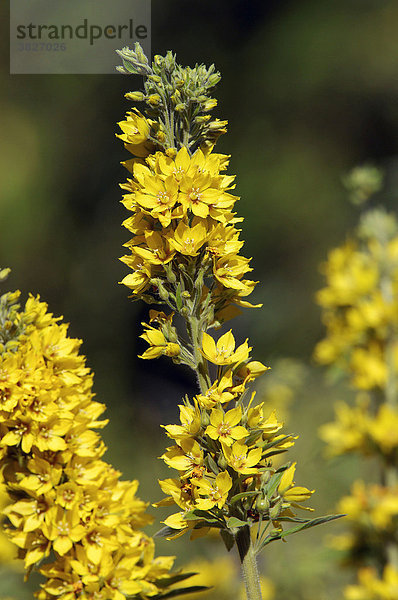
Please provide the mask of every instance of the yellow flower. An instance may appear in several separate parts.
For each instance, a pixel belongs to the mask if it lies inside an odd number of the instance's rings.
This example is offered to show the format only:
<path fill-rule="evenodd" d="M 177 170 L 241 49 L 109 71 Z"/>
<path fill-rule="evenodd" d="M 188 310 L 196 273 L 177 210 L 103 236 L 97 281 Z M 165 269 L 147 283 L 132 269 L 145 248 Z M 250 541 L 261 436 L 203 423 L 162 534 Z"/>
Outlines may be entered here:
<path fill-rule="evenodd" d="M 198 256 L 199 251 L 206 242 L 207 238 L 207 230 L 204 224 L 200 222 L 192 227 L 188 227 L 182 220 L 178 225 L 173 234 L 173 237 L 169 237 L 169 242 L 176 251 L 187 256 Z"/>
<path fill-rule="evenodd" d="M 383 453 L 389 454 L 398 447 L 398 412 L 384 403 L 380 408 L 375 418 L 368 421 L 368 434 L 373 441 L 377 444 Z"/>
<path fill-rule="evenodd" d="M 304 487 L 300 486 L 295 486 L 293 480 L 294 475 L 296 466 L 296 463 L 294 463 L 284 471 L 281 478 L 278 488 L 278 492 L 283 498 L 285 500 L 290 503 L 302 502 L 303 501 L 309 499 L 314 492 L 314 490 L 311 491 Z"/>
<path fill-rule="evenodd" d="M 240 407 L 235 408 L 230 410 L 225 414 L 223 410 L 212 408 L 210 416 L 210 424 L 206 429 L 205 433 L 214 440 L 220 440 L 228 446 L 232 445 L 234 441 L 242 439 L 250 434 L 243 426 L 238 425 L 242 417 L 242 411 Z"/>
<path fill-rule="evenodd" d="M 222 257 L 215 261 L 214 266 L 214 276 L 224 287 L 236 290 L 246 290 L 246 283 L 241 280 L 244 274 L 253 270 L 248 266 L 250 261 L 251 260 L 240 256 L 232 254 Z"/>
<path fill-rule="evenodd" d="M 222 444 L 223 452 L 229 466 L 230 466 L 237 472 L 243 474 L 254 474 L 259 472 L 259 468 L 257 468 L 262 456 L 262 449 L 260 448 L 249 449 L 248 447 L 237 440 L 231 447 L 224 444 Z"/>
<path fill-rule="evenodd" d="M 54 506 L 47 511 L 45 521 L 43 525 L 42 530 L 46 538 L 53 542 L 53 547 L 56 552 L 62 556 L 72 549 L 74 543 L 79 542 L 85 535 L 85 528 L 81 525 L 79 513 L 76 508 L 66 512 L 62 507 Z"/>
<path fill-rule="evenodd" d="M 205 510 L 209 510 L 215 506 L 222 508 L 227 500 L 228 497 L 228 493 L 232 486 L 232 479 L 228 472 L 224 471 L 217 475 L 214 481 L 210 481 L 206 479 L 200 479 L 195 482 L 195 484 L 198 488 L 200 496 L 204 496 L 207 498 L 199 498 L 194 502 L 197 508 Z"/>
<path fill-rule="evenodd" d="M 163 333 L 159 330 L 144 323 L 146 330 L 140 337 L 146 341 L 150 346 L 143 354 L 138 357 L 145 359 L 152 359 L 157 358 L 163 354 L 170 357 L 174 357 L 180 355 L 180 346 L 176 343 L 167 341 Z"/>
<path fill-rule="evenodd" d="M 202 469 L 204 461 L 204 456 L 203 451 L 198 443 L 192 438 L 180 440 L 180 446 L 174 446 L 168 449 L 161 457 L 169 467 L 173 468 L 181 472 L 185 478 L 196 472 L 202 474 Z"/>
<path fill-rule="evenodd" d="M 118 123 L 123 133 L 115 135 L 124 142 L 125 148 L 133 154 L 140 157 L 144 157 L 148 155 L 152 148 L 152 145 L 148 141 L 150 130 L 150 123 L 137 111 L 127 113 L 126 120 Z"/>
<path fill-rule="evenodd" d="M 166 431 L 168 436 L 176 440 L 194 436 L 201 430 L 201 414 L 196 408 L 189 406 L 179 405 L 180 413 L 180 419 L 181 425 L 173 425 L 163 426 Z"/>
<path fill-rule="evenodd" d="M 205 332 L 203 334 L 202 348 L 201 352 L 205 358 L 214 364 L 219 365 L 229 365 L 237 363 L 240 364 L 248 359 L 251 348 L 248 347 L 247 340 L 235 350 L 235 339 L 231 331 L 230 331 L 220 337 L 217 344 L 211 336 Z"/>
<path fill-rule="evenodd" d="M 363 402 L 359 397 L 355 406 L 351 408 L 346 403 L 342 402 L 337 403 L 335 407 L 336 421 L 320 426 L 319 433 L 321 438 L 329 445 L 328 450 L 329 454 L 333 455 L 337 455 L 358 450 L 366 451 L 366 441 L 369 419 L 367 408 L 367 401 Z"/>
<path fill-rule="evenodd" d="M 172 210 L 178 199 L 178 185 L 173 177 L 169 177 L 164 180 L 155 175 L 145 177 L 143 189 L 135 192 L 135 200 L 144 210 L 148 210 L 153 218 L 158 219 L 163 227 L 167 227 L 170 223 L 172 218 Z"/>

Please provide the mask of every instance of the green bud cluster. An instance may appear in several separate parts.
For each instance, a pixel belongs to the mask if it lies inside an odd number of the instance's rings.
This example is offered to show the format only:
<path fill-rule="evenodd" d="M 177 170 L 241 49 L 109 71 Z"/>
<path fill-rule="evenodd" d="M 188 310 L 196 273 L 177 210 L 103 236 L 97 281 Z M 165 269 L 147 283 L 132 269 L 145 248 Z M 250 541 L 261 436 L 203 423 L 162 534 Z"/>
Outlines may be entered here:
<path fill-rule="evenodd" d="M 183 67 L 176 62 L 176 56 L 169 50 L 165 56 L 156 55 L 151 67 L 140 45 L 136 43 L 133 51 L 127 47 L 117 51 L 123 62 L 123 66 L 116 68 L 120 72 L 126 74 L 139 74 L 144 76 L 144 91 L 135 91 L 125 94 L 127 98 L 136 102 L 144 101 L 146 105 L 146 114 L 160 124 L 160 129 L 164 134 L 164 139 L 158 135 L 156 141 L 164 150 L 171 149 L 179 150 L 183 145 L 192 153 L 200 146 L 206 146 L 213 145 L 221 134 L 225 133 L 227 122 L 212 118 L 209 112 L 217 106 L 217 100 L 211 97 L 209 93 L 221 79 L 220 73 L 216 71 L 214 64 L 208 67 L 202 64 L 197 64 L 193 67 Z"/>
<path fill-rule="evenodd" d="M 352 203 L 356 205 L 364 205 L 373 195 L 381 190 L 383 183 L 383 173 L 379 168 L 369 165 L 354 167 L 343 179 L 343 183 L 349 193 L 349 198 Z"/>

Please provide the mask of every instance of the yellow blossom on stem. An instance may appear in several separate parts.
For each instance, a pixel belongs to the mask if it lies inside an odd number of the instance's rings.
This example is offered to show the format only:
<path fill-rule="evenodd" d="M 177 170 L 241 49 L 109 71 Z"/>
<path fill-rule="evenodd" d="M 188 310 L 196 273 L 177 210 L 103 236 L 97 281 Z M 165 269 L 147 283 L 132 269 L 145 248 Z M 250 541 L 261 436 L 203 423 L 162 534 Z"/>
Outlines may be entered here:
<path fill-rule="evenodd" d="M 242 411 L 240 407 L 237 407 L 225 413 L 223 410 L 217 409 L 212 409 L 210 415 L 210 425 L 207 426 L 205 433 L 214 440 L 218 440 L 224 443 L 228 446 L 232 445 L 236 440 L 240 440 L 248 436 L 248 431 L 242 426 L 237 424 L 241 422 L 242 416 Z"/>
<path fill-rule="evenodd" d="M 251 349 L 247 344 L 247 340 L 235 350 L 235 339 L 231 331 L 230 331 L 220 337 L 216 344 L 215 340 L 208 334 L 204 332 L 203 337 L 202 348 L 201 352 L 205 358 L 214 364 L 222 366 L 223 365 L 230 365 L 243 362 L 247 360 Z"/>

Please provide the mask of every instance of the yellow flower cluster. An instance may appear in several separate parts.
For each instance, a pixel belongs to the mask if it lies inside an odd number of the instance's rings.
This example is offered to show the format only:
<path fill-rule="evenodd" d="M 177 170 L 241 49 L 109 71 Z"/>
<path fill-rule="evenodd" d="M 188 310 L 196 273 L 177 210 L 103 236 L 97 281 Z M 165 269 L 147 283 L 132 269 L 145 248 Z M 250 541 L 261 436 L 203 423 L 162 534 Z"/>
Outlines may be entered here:
<path fill-rule="evenodd" d="M 398 328 L 398 236 L 393 238 L 385 245 L 373 237 L 364 243 L 352 240 L 340 247 L 331 251 L 327 263 L 322 267 L 328 285 L 317 293 L 317 300 L 323 309 L 323 320 L 326 327 L 327 335 L 315 348 L 315 358 L 322 364 L 335 364 L 350 372 L 354 386 L 360 389 L 384 388 L 387 380 L 387 369 L 385 361 L 385 352 L 390 330 Z M 388 294 L 384 293 L 384 278 L 388 268 L 390 290 Z M 398 341 L 392 351 L 395 368 L 398 368 Z"/>
<path fill-rule="evenodd" d="M 4 514 L 3 512 L 10 500 L 5 487 L 4 484 L 0 484 L 0 527 L 1 525 L 0 534 L 0 565 L 4 564 L 8 565 L 14 561 L 16 553 L 15 550 L 15 546 L 10 542 L 8 538 L 4 532 Z"/>
<path fill-rule="evenodd" d="M 386 404 L 381 405 L 373 414 L 369 409 L 370 399 L 361 395 L 357 398 L 356 404 L 352 407 L 344 402 L 336 403 L 335 414 L 335 421 L 321 426 L 320 431 L 320 436 L 328 445 L 328 452 L 332 455 L 338 455 L 353 452 L 360 452 L 365 455 L 370 455 L 376 452 L 382 454 L 388 460 L 396 460 L 398 448 L 398 411 Z"/>
<path fill-rule="evenodd" d="M 367 484 L 359 480 L 353 483 L 350 495 L 342 498 L 338 505 L 338 510 L 345 514 L 350 523 L 350 533 L 338 536 L 332 541 L 333 545 L 342 548 L 354 558 L 371 550 L 374 554 L 377 539 L 377 551 L 383 553 L 386 546 L 396 540 L 396 533 L 398 522 L 398 485 L 387 487 L 376 484 Z"/>
<path fill-rule="evenodd" d="M 293 480 L 295 465 L 278 469 L 272 467 L 271 457 L 288 449 L 294 442 L 293 437 L 280 434 L 282 424 L 278 422 L 274 411 L 266 417 L 263 410 L 263 404 L 254 404 L 255 392 L 246 407 L 242 402 L 246 389 L 246 384 L 267 369 L 260 362 L 248 360 L 250 349 L 246 342 L 236 348 L 234 336 L 230 331 L 219 338 L 217 342 L 207 333 L 203 334 L 202 354 L 209 361 L 218 367 L 219 376 L 205 394 L 200 393 L 180 406 L 180 424 L 164 426 L 167 434 L 176 444 L 167 449 L 162 458 L 168 466 L 178 471 L 180 477 L 167 479 L 159 483 L 167 496 L 159 505 L 176 504 L 182 510 L 168 517 L 164 524 L 170 528 L 169 538 L 195 528 L 194 535 L 206 533 L 210 527 L 226 529 L 234 525 L 229 519 L 234 516 L 256 522 L 261 518 L 273 522 L 275 528 L 280 529 L 283 517 L 293 517 L 292 508 L 301 507 L 298 503 L 308 499 L 313 493 L 306 488 L 295 486 Z"/>
<path fill-rule="evenodd" d="M 379 573 L 385 572 L 380 580 L 375 571 L 366 568 L 359 571 L 359 585 L 347 587 L 345 597 L 350 600 L 398 599 L 398 539 L 396 534 L 398 522 L 398 310 L 398 223 L 394 215 L 387 214 L 381 208 L 363 213 L 355 238 L 331 252 L 323 269 L 328 285 L 318 292 L 317 299 L 323 310 L 323 319 L 326 326 L 326 338 L 317 345 L 315 356 L 320 363 L 332 365 L 348 373 L 353 387 L 359 392 L 354 407 L 342 402 L 336 405 L 335 421 L 322 426 L 319 434 L 327 442 L 330 455 L 337 455 L 354 452 L 377 458 L 372 468 L 377 470 L 377 480 L 384 484 L 366 484 L 361 481 L 355 482 L 350 495 L 341 500 L 339 508 L 349 518 L 350 532 L 335 540 L 336 547 L 345 550 L 347 559 L 357 565 L 375 565 Z"/>
<path fill-rule="evenodd" d="M 181 309 L 181 302 L 173 288 L 178 270 L 192 276 L 195 267 L 200 266 L 200 276 L 204 294 L 209 293 L 208 304 L 215 307 L 213 317 L 209 324 L 228 318 L 227 309 L 230 303 L 246 306 L 253 306 L 243 299 L 253 291 L 256 282 L 246 279 L 246 274 L 252 270 L 249 265 L 250 260 L 241 256 L 239 252 L 243 244 L 239 239 L 239 231 L 234 225 L 239 221 L 232 209 L 237 198 L 231 194 L 234 177 L 223 174 L 228 164 L 227 156 L 199 149 L 191 155 L 184 145 L 179 151 L 156 152 L 145 159 L 133 159 L 124 163 L 134 176 L 121 186 L 128 192 L 124 197 L 123 203 L 133 214 L 123 224 L 134 236 L 125 245 L 131 253 L 121 259 L 133 271 L 120 282 L 131 289 L 133 294 L 149 301 L 154 297 L 165 301 L 176 310 Z M 136 140 L 142 139 L 141 132 L 147 130 L 144 117 L 135 116 Z M 128 150 L 137 152 L 129 137 L 126 133 L 121 136 Z M 202 283 L 210 277 L 215 279 L 210 291 Z M 130 120 L 119 123 L 123 131 L 128 131 Z"/>
<path fill-rule="evenodd" d="M 0 464 L 11 500 L 4 512 L 9 520 L 8 535 L 16 546 L 28 572 L 35 568 L 45 576 L 46 580 L 37 596 L 41 600 L 60 599 L 123 600 L 127 597 L 147 597 L 159 595 L 167 581 L 173 557 L 154 557 L 154 541 L 140 530 L 151 519 L 146 513 L 146 504 L 136 497 L 138 481 L 121 481 L 119 472 L 102 460 L 106 447 L 96 430 L 107 423 L 100 418 L 106 407 L 93 400 L 92 386 L 93 376 L 85 364 L 85 357 L 79 353 L 80 341 L 67 336 L 67 325 L 47 311 L 47 305 L 30 296 L 23 311 L 16 310 L 15 305 L 8 312 L 9 319 L 2 319 L 2 335 L 12 330 L 19 331 L 18 337 L 5 343 L 0 358 Z"/>
<path fill-rule="evenodd" d="M 294 484 L 295 464 L 273 465 L 272 457 L 285 451 L 293 445 L 294 437 L 280 433 L 282 427 L 274 412 L 266 412 L 262 403 L 255 405 L 255 393 L 250 393 L 249 385 L 269 368 L 251 358 L 248 339 L 239 344 L 230 330 L 217 339 L 209 333 L 240 312 L 238 307 L 254 307 L 246 300 L 258 282 L 247 279 L 251 260 L 240 255 L 243 244 L 237 224 L 242 221 L 235 213 L 234 177 L 225 173 L 230 157 L 214 152 L 215 141 L 224 128 L 223 122 L 210 121 L 210 116 L 202 113 L 215 103 L 205 95 L 220 79 L 212 67 L 197 66 L 193 69 L 179 67 L 171 53 L 154 59 L 152 68 L 138 44 L 134 50 L 123 49 L 120 54 L 126 71 L 143 74 L 145 93 L 135 92 L 126 96 L 152 105 L 146 112 L 155 122 L 138 113 L 129 113 L 127 119 L 119 124 L 123 132 L 120 138 L 135 157 L 123 163 L 133 176 L 121 186 L 126 192 L 122 203 L 132 214 L 123 224 L 134 236 L 125 245 L 130 253 L 120 259 L 133 271 L 121 281 L 132 291 L 132 298 L 167 306 L 171 313 L 151 309 L 141 337 L 148 345 L 140 358 L 151 359 L 166 356 L 191 368 L 197 376 L 199 391 L 192 399 L 186 397 L 180 407 L 180 423 L 165 426 L 166 433 L 174 442 L 162 456 L 167 466 L 177 471 L 178 476 L 161 481 L 160 486 L 166 497 L 156 505 L 177 505 L 179 510 L 166 519 L 162 534 L 171 539 L 190 530 L 192 538 L 217 528 L 228 550 L 237 545 L 246 583 L 248 598 L 261 597 L 255 557 L 268 543 L 335 518 L 330 516 L 313 519 L 300 518 L 293 511 L 314 492 Z M 154 81 L 159 83 L 158 97 L 147 94 Z M 257 535 L 250 535 L 252 526 Z"/>
<path fill-rule="evenodd" d="M 372 568 L 362 568 L 358 573 L 358 584 L 349 586 L 345 589 L 344 598 L 347 600 L 395 600 L 398 596 L 398 572 L 394 567 L 387 565 L 382 573 L 381 577 L 377 574 L 376 570 Z"/>

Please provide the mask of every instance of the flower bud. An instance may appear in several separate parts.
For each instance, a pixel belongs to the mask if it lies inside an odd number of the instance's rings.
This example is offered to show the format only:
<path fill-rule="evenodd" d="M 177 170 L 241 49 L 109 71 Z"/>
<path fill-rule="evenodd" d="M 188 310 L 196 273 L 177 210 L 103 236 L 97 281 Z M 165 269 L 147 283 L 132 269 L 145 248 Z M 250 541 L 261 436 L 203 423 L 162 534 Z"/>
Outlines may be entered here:
<path fill-rule="evenodd" d="M 257 511 L 262 513 L 267 511 L 270 507 L 270 503 L 268 498 L 260 495 L 257 499 L 255 506 L 255 507 Z"/>
<path fill-rule="evenodd" d="M 217 459 L 217 463 L 221 470 L 226 470 L 228 465 L 227 461 L 223 453 L 220 453 L 219 457 Z"/>
<path fill-rule="evenodd" d="M 147 98 L 146 102 L 152 106 L 158 106 L 161 102 L 161 98 L 159 94 L 152 94 Z"/>
<path fill-rule="evenodd" d="M 278 516 L 280 515 L 282 507 L 282 501 L 280 498 L 271 509 L 270 507 L 269 513 L 271 521 L 272 520 L 277 519 Z"/>
<path fill-rule="evenodd" d="M 210 423 L 210 417 L 207 411 L 205 409 L 201 414 L 201 423 L 202 427 L 207 427 Z"/>
<path fill-rule="evenodd" d="M 141 92 L 137 91 L 133 92 L 130 92 L 126 94 L 125 95 L 126 98 L 133 101 L 137 102 L 145 100 L 145 94 Z"/>

